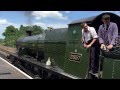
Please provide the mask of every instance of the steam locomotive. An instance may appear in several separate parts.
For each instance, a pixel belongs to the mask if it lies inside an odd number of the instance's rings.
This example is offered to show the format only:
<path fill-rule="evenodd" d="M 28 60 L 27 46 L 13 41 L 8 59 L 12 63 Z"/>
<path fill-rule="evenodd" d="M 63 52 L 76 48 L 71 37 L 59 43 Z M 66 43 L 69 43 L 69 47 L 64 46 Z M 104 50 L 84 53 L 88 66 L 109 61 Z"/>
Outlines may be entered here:
<path fill-rule="evenodd" d="M 80 25 L 82 22 L 86 22 L 89 25 L 95 27 L 96 31 L 102 23 L 101 18 L 103 14 L 109 14 L 111 17 L 111 21 L 117 23 L 118 27 L 119 30 L 120 28 L 120 18 L 118 15 L 111 13 L 107 12 L 99 15 L 83 19 L 77 20 L 74 21 L 69 24 L 68 23 L 68 28 L 64 28 L 49 30 L 45 30 L 44 33 L 38 35 L 32 36 L 30 35 L 24 38 L 19 38 L 17 41 L 17 46 L 18 56 L 23 57 L 30 56 L 28 57 L 34 58 L 37 62 L 46 64 L 47 66 L 47 63 L 54 67 L 55 66 L 57 66 L 57 68 L 71 75 L 77 76 L 78 77 L 84 79 L 86 78 L 88 74 L 89 62 L 89 55 L 88 51 L 84 48 L 81 42 L 81 35 L 82 37 Z M 116 44 L 117 42 L 117 47 L 115 47 L 115 51 L 108 52 L 103 51 L 101 55 L 100 60 L 103 60 L 103 73 L 102 78 L 105 79 L 120 78 L 120 47 L 119 42 L 120 38 L 118 38 Z"/>

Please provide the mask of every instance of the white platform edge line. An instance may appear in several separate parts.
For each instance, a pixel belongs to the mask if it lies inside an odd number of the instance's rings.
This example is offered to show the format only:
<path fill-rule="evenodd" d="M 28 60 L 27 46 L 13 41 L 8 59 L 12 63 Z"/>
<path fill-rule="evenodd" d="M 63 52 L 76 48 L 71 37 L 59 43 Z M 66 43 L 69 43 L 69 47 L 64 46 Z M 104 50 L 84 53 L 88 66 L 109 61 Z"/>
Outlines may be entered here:
<path fill-rule="evenodd" d="M 30 79 L 34 79 L 28 75 L 13 65 L 4 59 L 0 57 L 1 61 L 2 60 L 17 70 L 21 73 L 28 77 Z"/>

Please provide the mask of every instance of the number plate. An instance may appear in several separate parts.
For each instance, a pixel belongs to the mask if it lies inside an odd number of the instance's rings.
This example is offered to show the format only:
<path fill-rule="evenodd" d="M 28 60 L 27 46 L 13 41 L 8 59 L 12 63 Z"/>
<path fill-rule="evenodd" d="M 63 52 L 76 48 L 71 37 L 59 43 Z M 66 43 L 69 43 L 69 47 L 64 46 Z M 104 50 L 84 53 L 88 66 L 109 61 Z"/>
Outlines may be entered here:
<path fill-rule="evenodd" d="M 70 61 L 79 62 L 80 62 L 82 55 L 83 54 L 77 53 L 72 53 L 71 51 L 69 59 Z"/>

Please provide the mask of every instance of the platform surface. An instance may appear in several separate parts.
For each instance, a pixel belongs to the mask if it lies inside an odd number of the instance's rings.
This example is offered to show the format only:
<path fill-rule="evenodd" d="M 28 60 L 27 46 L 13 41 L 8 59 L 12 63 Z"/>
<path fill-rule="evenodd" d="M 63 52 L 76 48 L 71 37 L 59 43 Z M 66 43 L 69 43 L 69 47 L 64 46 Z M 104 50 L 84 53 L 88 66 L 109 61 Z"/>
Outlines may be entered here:
<path fill-rule="evenodd" d="M 32 79 L 32 77 L 30 77 L 30 76 L 26 74 L 22 71 L 11 64 L 4 59 L 0 57 L 0 79 Z"/>

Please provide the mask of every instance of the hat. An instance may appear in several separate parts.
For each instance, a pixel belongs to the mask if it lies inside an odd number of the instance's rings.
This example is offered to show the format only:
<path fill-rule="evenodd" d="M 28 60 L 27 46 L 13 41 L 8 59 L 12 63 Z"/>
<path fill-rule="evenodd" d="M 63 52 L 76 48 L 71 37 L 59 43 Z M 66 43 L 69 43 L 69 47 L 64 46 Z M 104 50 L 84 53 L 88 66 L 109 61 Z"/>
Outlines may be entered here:
<path fill-rule="evenodd" d="M 110 15 L 106 14 L 102 16 L 102 19 L 110 19 Z"/>

